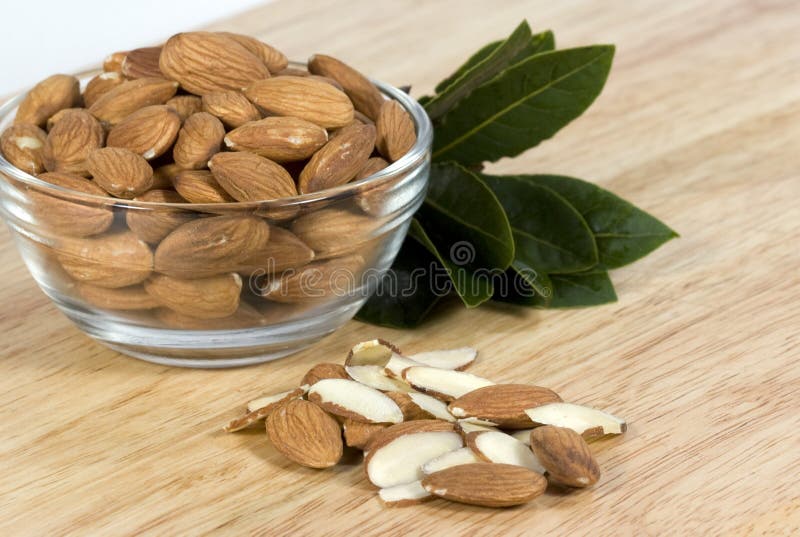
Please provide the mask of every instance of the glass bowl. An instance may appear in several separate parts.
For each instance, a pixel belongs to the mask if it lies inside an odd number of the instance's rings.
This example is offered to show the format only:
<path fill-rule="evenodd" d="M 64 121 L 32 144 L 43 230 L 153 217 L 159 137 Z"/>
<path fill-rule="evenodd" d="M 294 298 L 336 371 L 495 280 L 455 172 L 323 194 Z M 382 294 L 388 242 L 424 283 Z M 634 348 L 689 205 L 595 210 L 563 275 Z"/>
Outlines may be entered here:
<path fill-rule="evenodd" d="M 394 259 L 406 235 L 412 216 L 426 197 L 433 127 L 420 104 L 399 89 L 374 81 L 383 94 L 399 102 L 410 113 L 417 130 L 417 143 L 399 160 L 370 177 L 332 189 L 274 201 L 206 204 L 143 202 L 93 195 L 47 183 L 11 165 L 0 154 L 0 209 L 23 260 L 40 288 L 82 331 L 103 344 L 125 354 L 161 364 L 204 368 L 248 365 L 276 359 L 309 346 L 350 320 L 364 303 Z M 22 94 L 0 106 L 0 133 L 11 124 Z M 97 72 L 80 74 L 83 84 Z"/>

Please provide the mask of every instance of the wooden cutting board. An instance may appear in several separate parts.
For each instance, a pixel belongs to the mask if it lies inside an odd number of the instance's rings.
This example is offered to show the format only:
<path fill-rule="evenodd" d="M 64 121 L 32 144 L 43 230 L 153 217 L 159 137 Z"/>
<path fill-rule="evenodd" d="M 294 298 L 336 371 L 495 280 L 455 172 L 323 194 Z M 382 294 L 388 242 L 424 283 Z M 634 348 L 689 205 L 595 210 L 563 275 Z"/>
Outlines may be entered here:
<path fill-rule="evenodd" d="M 535 28 L 554 28 L 560 47 L 612 41 L 619 49 L 606 90 L 586 115 L 525 156 L 491 166 L 494 172 L 556 172 L 593 180 L 659 216 L 683 235 L 644 260 L 612 273 L 621 300 L 615 304 L 588 310 L 538 311 L 490 306 L 469 312 L 453 305 L 416 331 L 393 331 L 352 322 L 310 350 L 268 365 L 225 371 L 171 369 L 124 357 L 82 336 L 35 287 L 4 228 L 0 232 L 0 534 L 5 535 L 172 535 L 213 533 L 241 535 L 493 535 L 788 534 L 800 527 L 800 337 L 800 14 L 796 1 L 687 2 L 399 1 L 293 2 L 283 0 L 254 10 L 214 26 L 258 35 L 300 60 L 319 50 L 339 56 L 381 80 L 411 85 L 420 96 L 479 46 L 506 34 L 525 16 Z M 276 454 L 261 432 L 224 435 L 219 427 L 238 412 L 242 402 L 263 392 L 294 385 L 313 362 L 342 359 L 354 341 L 383 336 L 410 351 L 472 344 L 481 351 L 473 372 L 501 381 L 531 382 L 553 387 L 566 398 L 607 409 L 630 420 L 629 433 L 592 444 L 604 473 L 596 487 L 567 494 L 548 494 L 521 508 L 492 510 L 436 501 L 404 510 L 382 508 L 356 460 L 330 471 L 303 470 Z"/>

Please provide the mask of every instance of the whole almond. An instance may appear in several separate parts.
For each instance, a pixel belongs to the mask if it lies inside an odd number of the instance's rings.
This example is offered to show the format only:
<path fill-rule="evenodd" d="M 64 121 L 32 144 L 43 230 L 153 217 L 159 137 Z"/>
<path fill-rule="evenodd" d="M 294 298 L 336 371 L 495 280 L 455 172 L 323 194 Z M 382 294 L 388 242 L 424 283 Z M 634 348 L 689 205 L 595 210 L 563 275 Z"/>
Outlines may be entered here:
<path fill-rule="evenodd" d="M 104 309 L 119 310 L 147 310 L 156 308 L 160 305 L 146 292 L 143 286 L 139 285 L 117 288 L 107 288 L 85 283 L 78 283 L 76 286 L 78 293 L 83 299 L 93 305 Z"/>
<path fill-rule="evenodd" d="M 76 109 L 64 114 L 49 132 L 43 148 L 43 160 L 45 167 L 48 171 L 74 173 L 80 175 L 88 175 L 88 164 L 87 159 L 89 154 L 103 145 L 105 133 L 99 122 L 85 110 Z"/>
<path fill-rule="evenodd" d="M 561 484 L 574 487 L 588 487 L 597 482 L 600 476 L 600 469 L 583 437 L 571 429 L 546 425 L 534 429 L 531 433 L 531 448 L 536 456 L 547 471 L 550 479 Z"/>
<path fill-rule="evenodd" d="M 295 399 L 285 403 L 270 413 L 267 419 L 266 430 L 272 445 L 286 457 L 300 465 L 313 468 L 325 468 L 333 466 L 342 458 L 343 448 L 340 428 L 336 420 L 316 405 L 302 399 Z"/>
<path fill-rule="evenodd" d="M 228 37 L 234 40 L 260 59 L 266 66 L 270 73 L 276 73 L 286 68 L 288 64 L 288 59 L 284 54 L 275 48 L 253 37 L 246 35 L 229 32 L 217 32 L 220 34 Z"/>
<path fill-rule="evenodd" d="M 15 124 L 26 123 L 44 127 L 48 118 L 60 110 L 77 106 L 80 102 L 80 86 L 77 77 L 61 74 L 57 74 L 49 77 L 36 84 L 26 95 L 18 107 L 14 122 Z"/>
<path fill-rule="evenodd" d="M 54 114 L 47 120 L 46 125 L 46 129 L 49 133 L 58 122 L 63 118 L 75 112 L 85 112 L 85 109 L 77 107 L 72 108 L 66 108 L 59 111 Z"/>
<path fill-rule="evenodd" d="M 128 79 L 149 78 L 165 78 L 159 67 L 159 58 L 163 47 L 157 46 L 155 47 L 146 47 L 135 49 L 127 52 L 120 66 L 122 74 Z"/>
<path fill-rule="evenodd" d="M 261 114 L 257 108 L 240 91 L 225 91 L 221 92 L 208 93 L 202 96 L 202 107 L 203 111 L 210 113 L 222 121 L 224 125 L 230 128 L 236 128 L 249 122 L 261 119 Z"/>
<path fill-rule="evenodd" d="M 147 243 L 155 244 L 159 242 L 177 227 L 193 218 L 192 213 L 171 208 L 131 208 L 126 211 L 126 222 L 129 228 Z M 137 201 L 142 201 L 158 203 L 183 203 L 183 199 L 177 192 L 169 190 L 150 190 L 133 199 Z"/>
<path fill-rule="evenodd" d="M 376 132 L 372 125 L 366 125 L 356 122 L 341 129 L 331 138 L 329 142 L 314 154 L 301 173 L 298 184 L 299 191 L 304 194 L 323 190 L 344 184 L 352 180 L 363 167 L 369 158 L 375 144 Z"/>
<path fill-rule="evenodd" d="M 28 193 L 32 203 L 32 212 L 38 219 L 48 227 L 64 235 L 79 237 L 101 234 L 113 224 L 113 213 L 111 209 L 92 202 L 80 199 L 79 195 L 73 196 L 55 192 L 51 193 L 30 188 Z M 39 179 L 58 186 L 80 192 L 97 196 L 107 196 L 106 192 L 93 182 L 80 176 L 66 173 L 51 172 L 39 175 Z"/>
<path fill-rule="evenodd" d="M 368 177 L 384 169 L 389 166 L 389 162 L 380 157 L 373 157 L 368 159 L 364 165 L 354 178 L 354 180 L 360 180 Z"/>
<path fill-rule="evenodd" d="M 242 262 L 239 272 L 249 275 L 254 274 L 270 274 L 287 270 L 300 268 L 313 260 L 315 256 L 314 251 L 288 230 L 277 227 L 273 227 L 268 241 L 265 246 Z"/>
<path fill-rule="evenodd" d="M 526 414 L 524 410 L 548 403 L 560 402 L 561 398 L 554 392 L 548 388 L 518 384 L 498 384 L 477 389 L 466 394 L 451 402 L 448 407 L 451 413 L 457 418 L 475 418 L 494 422 L 500 427 L 512 429 L 521 429 L 530 428 L 535 425 Z"/>
<path fill-rule="evenodd" d="M 145 290 L 161 305 L 187 316 L 203 319 L 214 319 L 228 317 L 238 309 L 242 284 L 241 277 L 237 274 L 233 273 L 191 280 L 175 278 L 160 274 L 153 274 L 144 284 Z"/>
<path fill-rule="evenodd" d="M 168 77 L 179 82 L 182 87 L 191 93 L 199 95 L 219 91 L 241 89 L 254 81 L 264 79 L 270 76 L 268 69 L 261 60 L 233 39 L 224 35 L 207 32 L 187 32 L 174 35 L 165 44 L 161 52 L 159 65 L 162 72 Z"/>
<path fill-rule="evenodd" d="M 296 117 L 312 122 L 326 129 L 343 127 L 353 122 L 353 105 L 345 93 L 324 82 L 306 77 L 281 76 L 254 82 L 245 88 L 245 96 L 271 115 Z"/>
<path fill-rule="evenodd" d="M 214 319 L 202 319 L 182 314 L 168 308 L 159 308 L 154 312 L 156 319 L 168 327 L 186 330 L 232 330 L 262 326 L 266 324 L 260 312 L 245 302 L 240 302 L 239 308 L 229 317 Z"/>
<path fill-rule="evenodd" d="M 127 54 L 127 51 L 118 51 L 109 55 L 104 59 L 103 66 L 103 72 L 116 72 L 121 74 L 122 64 Z"/>
<path fill-rule="evenodd" d="M 166 102 L 165 104 L 173 109 L 180 117 L 182 122 L 192 115 L 203 111 L 202 100 L 200 97 L 193 95 L 177 95 Z"/>
<path fill-rule="evenodd" d="M 146 106 L 163 104 L 175 95 L 179 83 L 159 78 L 142 78 L 140 79 L 126 81 L 106 92 L 89 107 L 89 112 L 101 121 L 113 126 L 121 121 L 132 113 Z"/>
<path fill-rule="evenodd" d="M 126 287 L 140 283 L 150 276 L 153 265 L 153 256 L 149 247 L 131 232 L 127 231 L 100 236 L 95 238 L 70 239 L 63 242 L 58 251 L 57 258 L 66 272 L 76 280 L 108 288 Z"/>
<path fill-rule="evenodd" d="M 131 199 L 145 192 L 151 188 L 153 183 L 153 170 L 144 158 L 128 149 L 112 147 L 108 147 L 94 150 L 87 156 L 86 165 L 94 180 L 103 190 L 117 197 Z"/>
<path fill-rule="evenodd" d="M 295 76 L 306 77 L 310 76 L 309 70 L 297 67 L 287 67 L 275 73 L 274 72 L 274 76 Z"/>
<path fill-rule="evenodd" d="M 377 133 L 376 146 L 380 153 L 391 162 L 395 162 L 409 151 L 416 141 L 416 134 L 414 124 L 410 116 L 397 101 L 389 100 L 384 103 L 376 120 L 376 129 Z"/>
<path fill-rule="evenodd" d="M 378 228 L 380 221 L 366 215 L 337 208 L 328 207 L 307 213 L 293 222 L 291 228 L 293 233 L 314 251 L 318 258 L 330 257 L 359 249 L 360 243 L 369 239 L 371 231 Z"/>
<path fill-rule="evenodd" d="M 310 386 L 321 380 L 331 378 L 348 379 L 350 378 L 341 364 L 331 363 L 318 363 L 309 370 L 308 370 L 301 380 L 300 384 Z"/>
<path fill-rule="evenodd" d="M 226 146 L 235 151 L 248 151 L 278 162 L 296 161 L 308 158 L 328 141 L 327 131 L 315 124 L 298 118 L 286 117 L 269 117 L 264 119 L 247 123 L 229 132 L 224 139 Z"/>
<path fill-rule="evenodd" d="M 180 172 L 173 178 L 173 185 L 177 192 L 186 200 L 192 203 L 223 203 L 235 201 L 216 180 L 211 172 L 206 170 L 185 170 Z"/>
<path fill-rule="evenodd" d="M 305 392 L 301 387 L 296 389 L 269 396 L 261 399 L 270 399 L 270 402 L 251 410 L 228 423 L 223 429 L 226 432 L 235 432 L 246 428 L 264 420 L 275 410 L 288 401 L 301 397 Z M 250 408 L 250 402 L 247 407 Z"/>
<path fill-rule="evenodd" d="M 343 430 L 345 442 L 347 446 L 359 449 L 363 449 L 376 434 L 388 427 L 388 424 L 380 424 L 366 423 L 346 418 L 343 422 Z"/>
<path fill-rule="evenodd" d="M 326 55 L 316 54 L 309 59 L 308 68 L 311 73 L 327 77 L 337 81 L 343 88 L 352 101 L 356 109 L 364 114 L 372 120 L 376 119 L 384 100 L 378 88 L 358 71 L 337 59 Z"/>
<path fill-rule="evenodd" d="M 270 237 L 270 227 L 264 220 L 250 216 L 218 216 L 190 221 L 180 226 L 162 240 L 155 252 L 155 263 L 156 271 L 181 278 L 198 278 L 228 272 L 235 272 L 247 258 L 264 247 Z"/>
<path fill-rule="evenodd" d="M 541 474 L 520 466 L 506 464 L 472 463 L 451 467 L 425 476 L 422 480 L 423 487 L 432 494 L 449 500 L 472 505 L 491 507 L 507 507 L 527 503 L 544 493 L 548 482 Z"/>
<path fill-rule="evenodd" d="M 312 304 L 325 301 L 335 296 L 341 297 L 353 292 L 359 287 L 359 278 L 365 262 L 363 257 L 359 255 L 347 256 L 309 264 L 295 271 L 288 273 L 282 277 L 269 280 L 262 290 L 262 296 L 271 301 L 286 303 Z"/>
<path fill-rule="evenodd" d="M 217 117 L 205 112 L 199 112 L 189 117 L 181 128 L 173 152 L 174 162 L 185 169 L 199 169 L 204 168 L 209 164 L 209 159 L 219 151 L 225 134 L 224 126 Z"/>
<path fill-rule="evenodd" d="M 261 201 L 279 199 L 297 195 L 295 184 L 290 174 L 280 165 L 270 160 L 251 153 L 237 152 L 217 153 L 209 162 L 209 168 L 220 185 L 235 199 L 239 201 Z"/>
<path fill-rule="evenodd" d="M 83 98 L 84 104 L 87 108 L 92 106 L 100 97 L 112 89 L 122 84 L 125 80 L 119 72 L 104 72 L 95 76 L 88 82 L 83 94 Z"/>
<path fill-rule="evenodd" d="M 344 91 L 344 88 L 335 80 L 331 78 L 319 75 L 308 75 L 308 78 L 321 81 L 333 86 L 340 91 Z"/>
<path fill-rule="evenodd" d="M 125 148 L 149 160 L 164 154 L 175 142 L 178 132 L 181 127 L 181 119 L 175 110 L 165 105 L 150 105 L 142 108 L 128 116 L 110 130 L 107 139 L 107 146 Z"/>
<path fill-rule="evenodd" d="M 44 172 L 43 148 L 48 134 L 36 125 L 20 123 L 8 127 L 0 136 L 0 153 L 13 165 L 27 173 L 34 175 Z"/>
<path fill-rule="evenodd" d="M 178 174 L 183 171 L 183 168 L 173 162 L 155 167 L 153 171 L 153 182 L 152 189 L 169 189 L 173 188 L 173 182 Z"/>

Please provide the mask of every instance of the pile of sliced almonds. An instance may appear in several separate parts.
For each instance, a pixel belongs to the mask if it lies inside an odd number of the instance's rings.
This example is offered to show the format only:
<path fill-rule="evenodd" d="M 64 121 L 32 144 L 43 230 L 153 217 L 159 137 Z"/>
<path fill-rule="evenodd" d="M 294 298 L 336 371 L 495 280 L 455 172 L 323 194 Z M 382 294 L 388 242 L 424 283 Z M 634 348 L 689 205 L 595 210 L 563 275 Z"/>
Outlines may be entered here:
<path fill-rule="evenodd" d="M 276 449 L 295 463 L 312 468 L 327 468 L 339 463 L 345 446 L 363 450 L 366 475 L 379 490 L 379 499 L 387 506 L 411 505 L 437 497 L 468 504 L 491 507 L 504 507 L 527 503 L 543 493 L 549 482 L 564 487 L 589 487 L 598 481 L 601 471 L 586 442 L 607 434 L 622 434 L 626 429 L 625 421 L 600 410 L 565 402 L 549 388 L 519 384 L 499 384 L 463 371 L 478 355 L 469 347 L 404 356 L 395 346 L 380 339 L 356 344 L 343 364 L 319 363 L 306 372 L 299 387 L 249 401 L 246 413 L 224 426 L 227 432 L 239 431 L 265 420 L 267 435 Z"/>

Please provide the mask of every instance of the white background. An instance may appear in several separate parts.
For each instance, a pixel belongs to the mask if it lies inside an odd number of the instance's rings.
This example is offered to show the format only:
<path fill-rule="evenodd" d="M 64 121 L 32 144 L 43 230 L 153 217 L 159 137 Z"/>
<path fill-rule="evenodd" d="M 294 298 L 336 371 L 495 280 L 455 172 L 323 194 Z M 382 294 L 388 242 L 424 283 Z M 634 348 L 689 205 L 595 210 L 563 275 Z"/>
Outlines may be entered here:
<path fill-rule="evenodd" d="M 0 33 L 0 96 L 6 96 L 23 89 L 54 73 L 72 73 L 99 64 L 105 56 L 114 51 L 157 44 L 176 32 L 200 27 L 217 19 L 230 17 L 255 5 L 264 4 L 265 0 L 43 0 L 4 0 L 2 4 L 2 29 Z"/>

